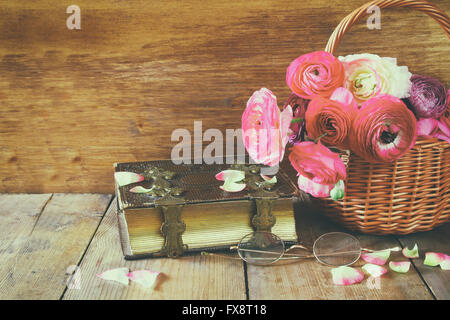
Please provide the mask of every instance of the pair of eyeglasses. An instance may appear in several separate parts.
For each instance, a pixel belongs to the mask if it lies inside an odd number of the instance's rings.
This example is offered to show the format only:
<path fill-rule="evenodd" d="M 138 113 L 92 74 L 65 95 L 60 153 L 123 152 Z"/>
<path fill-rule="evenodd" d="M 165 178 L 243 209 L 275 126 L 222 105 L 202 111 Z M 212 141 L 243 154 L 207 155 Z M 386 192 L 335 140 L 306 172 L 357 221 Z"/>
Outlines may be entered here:
<path fill-rule="evenodd" d="M 362 248 L 358 239 L 352 235 L 341 232 L 335 232 L 325 233 L 315 240 L 312 249 L 300 244 L 295 244 L 287 248 L 284 241 L 276 235 L 270 232 L 253 232 L 243 237 L 237 246 L 230 247 L 230 250 L 237 251 L 239 258 L 250 264 L 261 265 L 270 265 L 280 260 L 301 259 L 316 258 L 320 263 L 330 266 L 347 266 L 356 262 L 360 257 L 362 252 L 373 252 L 374 250 Z M 295 249 L 299 249 L 308 252 L 305 254 L 289 253 Z M 228 258 L 234 258 L 229 256 L 206 252 L 202 252 L 202 255 L 219 255 Z"/>

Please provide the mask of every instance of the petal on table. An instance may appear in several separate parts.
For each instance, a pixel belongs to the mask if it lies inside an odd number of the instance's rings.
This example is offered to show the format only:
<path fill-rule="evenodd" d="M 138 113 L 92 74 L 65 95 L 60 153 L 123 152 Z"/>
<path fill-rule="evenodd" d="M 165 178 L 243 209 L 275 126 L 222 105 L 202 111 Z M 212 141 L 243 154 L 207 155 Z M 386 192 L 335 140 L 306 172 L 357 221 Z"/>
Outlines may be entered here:
<path fill-rule="evenodd" d="M 138 270 L 128 273 L 128 278 L 134 282 L 136 282 L 146 288 L 154 288 L 157 282 L 158 276 L 162 273 L 150 270 Z"/>
<path fill-rule="evenodd" d="M 129 268 L 114 268 L 116 269 L 111 269 L 103 272 L 97 275 L 100 279 L 118 282 L 122 284 L 127 285 L 129 284 L 128 274 L 129 272 Z"/>
<path fill-rule="evenodd" d="M 450 257 L 449 255 L 445 255 L 445 260 L 440 263 L 441 269 L 446 270 L 450 270 Z"/>
<path fill-rule="evenodd" d="M 400 261 L 398 262 L 390 261 L 389 264 L 390 269 L 396 272 L 401 273 L 407 273 L 409 270 L 411 263 L 408 261 Z"/>
<path fill-rule="evenodd" d="M 349 285 L 361 282 L 364 278 L 364 273 L 354 268 L 346 266 L 340 266 L 342 267 L 333 268 L 331 271 L 332 275 L 333 283 L 337 285 Z"/>
<path fill-rule="evenodd" d="M 139 182 L 144 180 L 144 178 L 142 175 L 132 172 L 115 172 L 114 175 L 116 183 L 120 186 L 124 186 L 132 183 Z"/>
<path fill-rule="evenodd" d="M 389 257 L 390 255 L 390 251 L 392 250 L 386 249 L 388 250 L 374 251 L 376 252 L 363 253 L 361 254 L 361 258 L 366 262 L 378 265 L 384 265 Z"/>
<path fill-rule="evenodd" d="M 362 268 L 365 273 L 373 277 L 379 277 L 384 274 L 388 272 L 389 271 L 385 268 L 381 266 L 374 264 L 367 263 L 369 264 L 365 264 Z"/>
<path fill-rule="evenodd" d="M 416 243 L 413 248 L 413 249 L 410 250 L 406 247 L 402 250 L 402 254 L 407 258 L 418 258 L 419 256 L 418 247 Z"/>
<path fill-rule="evenodd" d="M 424 265 L 431 266 L 435 266 L 439 265 L 446 259 L 446 255 L 442 253 L 430 252 L 426 252 L 425 254 Z"/>

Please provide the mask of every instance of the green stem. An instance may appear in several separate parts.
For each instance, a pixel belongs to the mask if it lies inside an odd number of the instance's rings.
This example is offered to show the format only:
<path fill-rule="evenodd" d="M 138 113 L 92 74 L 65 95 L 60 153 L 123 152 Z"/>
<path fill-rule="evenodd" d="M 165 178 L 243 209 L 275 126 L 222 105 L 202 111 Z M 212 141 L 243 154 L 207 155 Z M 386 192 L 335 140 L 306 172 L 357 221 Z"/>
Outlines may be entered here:
<path fill-rule="evenodd" d="M 304 121 L 304 119 L 302 118 L 295 118 L 291 120 L 291 123 L 296 123 Z"/>

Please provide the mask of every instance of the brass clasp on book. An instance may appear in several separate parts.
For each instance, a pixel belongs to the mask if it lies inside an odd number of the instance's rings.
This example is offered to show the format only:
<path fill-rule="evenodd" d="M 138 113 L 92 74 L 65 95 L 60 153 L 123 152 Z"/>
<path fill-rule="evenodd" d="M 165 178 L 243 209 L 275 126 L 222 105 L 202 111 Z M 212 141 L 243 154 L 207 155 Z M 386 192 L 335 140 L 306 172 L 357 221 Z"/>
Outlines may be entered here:
<path fill-rule="evenodd" d="M 276 224 L 276 218 L 272 212 L 274 201 L 277 199 L 273 197 L 255 197 L 254 199 L 256 206 L 256 213 L 252 219 L 252 224 L 256 231 L 262 231 L 271 232 L 272 227 Z"/>
<path fill-rule="evenodd" d="M 168 196 L 155 201 L 155 206 L 161 208 L 164 220 L 160 229 L 164 237 L 164 244 L 160 252 L 155 255 L 166 256 L 172 258 L 176 258 L 182 255 L 188 248 L 187 244 L 183 244 L 182 235 L 186 229 L 185 223 L 181 220 L 181 216 L 184 199 L 171 196 Z"/>

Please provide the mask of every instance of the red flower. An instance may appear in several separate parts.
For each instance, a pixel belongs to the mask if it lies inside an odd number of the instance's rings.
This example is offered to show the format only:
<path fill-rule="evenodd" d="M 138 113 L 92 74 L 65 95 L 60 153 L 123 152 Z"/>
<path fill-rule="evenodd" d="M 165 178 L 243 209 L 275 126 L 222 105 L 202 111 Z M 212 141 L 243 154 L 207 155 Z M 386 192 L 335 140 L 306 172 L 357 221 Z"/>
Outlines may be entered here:
<path fill-rule="evenodd" d="M 352 125 L 352 129 L 349 141 L 351 150 L 361 157 L 370 162 L 391 162 L 401 157 L 412 148 L 416 140 L 416 134 L 417 128 L 416 119 L 414 115 L 401 100 L 390 95 L 384 94 L 370 99 L 364 103 L 354 119 Z"/>
<path fill-rule="evenodd" d="M 308 107 L 306 114 L 306 129 L 308 133 L 308 137 L 315 140 L 324 134 L 327 134 L 320 139 L 324 144 L 337 147 L 343 149 L 349 149 L 348 137 L 351 127 L 352 119 L 355 115 L 357 111 L 357 107 L 352 95 L 347 89 L 341 88 L 337 88 L 330 99 L 319 97 L 313 98 Z"/>

